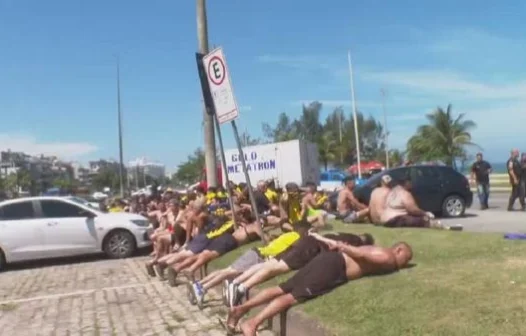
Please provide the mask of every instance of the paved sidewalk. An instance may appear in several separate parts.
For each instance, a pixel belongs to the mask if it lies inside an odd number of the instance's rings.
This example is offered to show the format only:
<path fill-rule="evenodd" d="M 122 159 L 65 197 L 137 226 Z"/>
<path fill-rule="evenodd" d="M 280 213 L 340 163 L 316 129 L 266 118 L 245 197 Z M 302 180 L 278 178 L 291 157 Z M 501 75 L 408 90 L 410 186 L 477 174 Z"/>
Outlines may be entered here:
<path fill-rule="evenodd" d="M 151 279 L 145 274 L 144 265 L 145 257 L 122 260 L 103 260 L 80 263 L 14 270 L 0 273 L 0 335 L 16 336 L 53 335 L 144 335 L 217 336 L 226 334 L 217 322 L 218 316 L 225 317 L 220 298 L 213 294 L 204 305 L 208 306 L 202 311 L 188 303 L 185 286 L 173 288 L 155 278 Z M 261 335 L 272 335 L 266 332 Z"/>

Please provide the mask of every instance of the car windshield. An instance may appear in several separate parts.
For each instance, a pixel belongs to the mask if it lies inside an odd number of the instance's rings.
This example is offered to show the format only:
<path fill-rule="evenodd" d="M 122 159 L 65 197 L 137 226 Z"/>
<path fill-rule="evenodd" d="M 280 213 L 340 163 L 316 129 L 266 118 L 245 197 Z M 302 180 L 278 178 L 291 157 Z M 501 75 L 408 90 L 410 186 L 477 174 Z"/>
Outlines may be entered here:
<path fill-rule="evenodd" d="M 71 197 L 67 197 L 68 200 L 75 202 L 75 203 L 80 204 L 84 206 L 90 207 L 90 208 L 98 211 L 98 209 L 91 204 L 86 200 L 82 198 L 73 196 Z"/>

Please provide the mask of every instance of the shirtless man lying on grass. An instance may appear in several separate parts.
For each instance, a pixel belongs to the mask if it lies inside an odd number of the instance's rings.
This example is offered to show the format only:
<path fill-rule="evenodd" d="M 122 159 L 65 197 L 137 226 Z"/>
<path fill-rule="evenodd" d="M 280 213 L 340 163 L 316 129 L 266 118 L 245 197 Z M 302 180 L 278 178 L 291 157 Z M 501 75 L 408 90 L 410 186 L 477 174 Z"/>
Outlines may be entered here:
<path fill-rule="evenodd" d="M 256 247 L 247 251 L 228 267 L 211 273 L 201 280 L 192 282 L 188 289 L 193 301 L 189 303 L 195 303 L 199 306 L 203 303 L 204 297 L 208 291 L 214 287 L 239 275 L 251 268 L 255 270 L 263 266 L 265 261 L 278 255 L 286 251 L 298 240 L 307 234 L 311 226 L 306 220 L 295 225 L 295 231 L 282 234 L 265 246 L 260 247 Z M 225 285 L 223 296 L 226 298 L 225 290 L 228 282 Z"/>
<path fill-rule="evenodd" d="M 369 234 L 357 235 L 346 233 L 320 235 L 312 232 L 309 235 L 298 240 L 291 248 L 272 259 L 266 261 L 263 265 L 251 268 L 246 271 L 235 279 L 228 286 L 226 293 L 228 303 L 230 307 L 240 304 L 241 300 L 245 295 L 247 291 L 255 286 L 275 277 L 295 270 L 299 270 L 306 265 L 320 253 L 336 246 L 337 242 L 344 242 L 349 245 L 354 246 L 374 245 L 374 238 Z"/>
<path fill-rule="evenodd" d="M 242 305 L 230 309 L 226 323 L 226 328 L 231 332 L 235 330 L 240 319 L 253 308 L 262 305 L 267 304 L 265 308 L 255 316 L 240 324 L 239 331 L 245 336 L 255 336 L 257 328 L 265 321 L 297 304 L 310 300 L 327 293 L 351 280 L 355 280 L 368 275 L 384 274 L 391 273 L 406 267 L 412 258 L 412 249 L 407 243 L 401 242 L 396 244 L 389 248 L 370 246 L 354 247 L 339 241 L 331 250 L 320 254 L 288 280 L 277 286 L 266 289 L 257 294 Z"/>

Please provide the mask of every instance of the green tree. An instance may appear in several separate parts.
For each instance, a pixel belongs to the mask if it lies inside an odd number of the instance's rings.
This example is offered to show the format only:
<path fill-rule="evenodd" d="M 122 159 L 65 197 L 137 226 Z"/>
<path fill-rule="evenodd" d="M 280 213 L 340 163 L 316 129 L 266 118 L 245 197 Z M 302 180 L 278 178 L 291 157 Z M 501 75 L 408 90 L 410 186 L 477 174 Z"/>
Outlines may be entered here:
<path fill-rule="evenodd" d="M 242 148 L 243 147 L 258 145 L 262 143 L 261 139 L 257 138 L 254 138 L 246 131 L 240 135 L 240 140 Z M 217 152 L 219 153 L 219 149 Z"/>
<path fill-rule="evenodd" d="M 434 112 L 427 115 L 428 124 L 419 126 L 416 134 L 409 139 L 407 145 L 407 155 L 410 160 L 416 161 L 440 160 L 449 165 L 455 167 L 457 158 L 461 160 L 467 157 L 467 153 L 466 148 L 470 146 L 479 146 L 472 142 L 471 132 L 476 126 L 475 122 L 464 119 L 465 115 L 461 113 L 455 118 L 452 112 L 452 106 L 450 103 L 445 110 L 439 106 Z"/>
<path fill-rule="evenodd" d="M 14 195 L 18 195 L 19 191 L 28 191 L 32 184 L 32 180 L 30 174 L 26 169 L 21 168 L 14 172 L 10 173 L 6 178 L 4 182 L 5 190 L 10 192 L 14 194 Z"/>
<path fill-rule="evenodd" d="M 270 126 L 270 124 L 266 123 L 263 124 L 263 131 L 265 135 L 270 141 L 275 142 L 279 142 L 297 139 L 298 137 L 296 126 L 293 121 L 290 120 L 289 116 L 285 113 L 281 113 L 278 118 L 278 121 L 275 127 Z"/>
<path fill-rule="evenodd" d="M 404 153 L 397 149 L 392 149 L 394 150 L 389 150 L 389 158 L 390 166 L 392 167 L 396 167 L 402 165 L 404 161 Z"/>
<path fill-rule="evenodd" d="M 324 170 L 327 170 L 329 163 L 336 161 L 338 153 L 339 145 L 335 138 L 333 133 L 329 131 L 325 131 L 318 141 L 319 160 L 323 164 Z"/>
<path fill-rule="evenodd" d="M 54 187 L 59 188 L 63 190 L 72 190 L 75 185 L 74 181 L 72 179 L 65 177 L 67 178 L 58 178 L 54 180 L 52 184 L 53 186 Z"/>
<path fill-rule="evenodd" d="M 109 167 L 105 167 L 100 169 L 93 179 L 92 184 L 95 189 L 100 191 L 107 187 L 114 191 L 118 191 L 120 187 L 120 181 L 119 174 L 116 170 Z"/>
<path fill-rule="evenodd" d="M 198 181 L 201 177 L 205 168 L 205 159 L 204 152 L 201 148 L 197 148 L 192 155 L 188 156 L 187 160 L 179 165 L 176 172 L 173 176 L 173 183 L 179 185 L 192 184 Z"/>
<path fill-rule="evenodd" d="M 297 139 L 307 140 L 316 143 L 320 151 L 320 161 L 325 166 L 332 164 L 339 166 L 344 166 L 355 163 L 357 155 L 354 122 L 352 112 L 346 117 L 342 107 L 335 108 L 326 118 L 324 123 L 319 122 L 322 110 L 322 103 L 314 102 L 302 107 L 302 112 L 298 119 L 292 119 L 284 113 L 280 114 L 277 123 L 274 127 L 267 123 L 263 125 L 264 134 L 271 141 L 276 142 Z M 383 156 L 385 162 L 385 152 L 384 135 L 382 125 L 372 117 L 365 118 L 362 113 L 357 112 L 357 121 L 359 133 L 360 151 L 363 160 L 381 159 L 380 152 Z"/>

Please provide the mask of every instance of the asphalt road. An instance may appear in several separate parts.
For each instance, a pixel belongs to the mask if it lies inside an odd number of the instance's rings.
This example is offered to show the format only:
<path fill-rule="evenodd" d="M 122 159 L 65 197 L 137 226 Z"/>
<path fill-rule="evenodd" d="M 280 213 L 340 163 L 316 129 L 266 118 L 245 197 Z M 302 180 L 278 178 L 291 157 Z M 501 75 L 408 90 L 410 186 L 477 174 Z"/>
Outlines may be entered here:
<path fill-rule="evenodd" d="M 508 232 L 521 232 L 526 233 L 526 212 L 519 211 L 520 206 L 517 200 L 515 207 L 516 211 L 508 212 L 507 207 L 509 193 L 494 193 L 490 195 L 489 204 L 490 208 L 481 212 L 479 203 L 475 193 L 472 207 L 466 210 L 466 217 L 459 219 L 447 219 L 443 220 L 447 225 L 458 224 L 464 225 L 464 231 L 485 232 L 495 232 L 499 233 Z"/>

